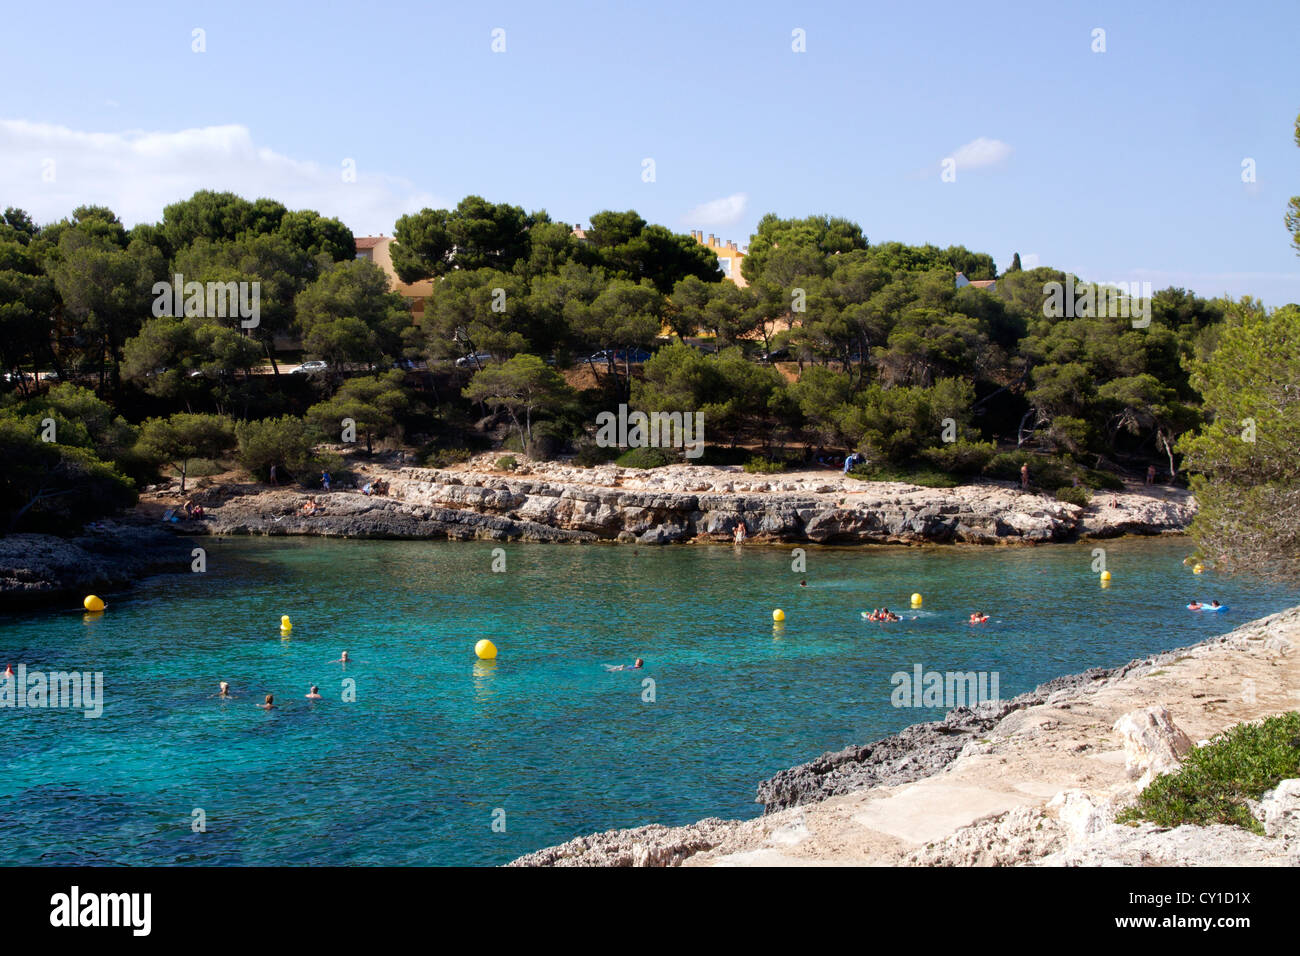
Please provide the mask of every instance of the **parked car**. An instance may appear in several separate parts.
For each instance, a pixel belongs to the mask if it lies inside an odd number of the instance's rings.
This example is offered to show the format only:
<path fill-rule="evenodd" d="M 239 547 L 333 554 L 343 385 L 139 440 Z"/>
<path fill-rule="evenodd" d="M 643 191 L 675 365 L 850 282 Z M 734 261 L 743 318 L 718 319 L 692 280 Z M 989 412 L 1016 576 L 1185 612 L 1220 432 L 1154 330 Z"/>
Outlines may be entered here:
<path fill-rule="evenodd" d="M 594 363 L 601 362 L 607 362 L 612 352 L 615 363 L 624 363 L 629 361 L 633 363 L 641 363 L 651 358 L 651 353 L 643 349 L 636 348 L 629 351 L 625 349 L 613 350 L 602 350 L 590 356 L 588 360 Z"/>
<path fill-rule="evenodd" d="M 314 360 L 303 363 L 295 370 L 295 374 L 312 374 L 325 371 L 329 368 L 328 363 L 320 360 Z"/>
<path fill-rule="evenodd" d="M 455 361 L 455 365 L 461 368 L 472 367 L 477 368 L 487 364 L 491 361 L 493 357 L 491 353 L 483 352 L 479 352 L 460 357 Z"/>
<path fill-rule="evenodd" d="M 769 352 L 765 352 L 760 355 L 761 360 L 765 362 L 785 361 L 790 359 L 790 350 L 782 347 Z"/>

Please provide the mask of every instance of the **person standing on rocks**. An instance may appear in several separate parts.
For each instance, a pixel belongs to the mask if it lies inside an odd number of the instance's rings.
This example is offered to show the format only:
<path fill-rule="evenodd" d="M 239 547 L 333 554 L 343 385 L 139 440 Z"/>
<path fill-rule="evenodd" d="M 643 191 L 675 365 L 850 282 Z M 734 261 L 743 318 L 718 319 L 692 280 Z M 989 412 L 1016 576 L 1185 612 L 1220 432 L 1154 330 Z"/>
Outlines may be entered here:
<path fill-rule="evenodd" d="M 1027 462 L 1022 465 L 1020 470 L 1022 490 L 1027 490 L 1029 486 L 1029 468 Z"/>

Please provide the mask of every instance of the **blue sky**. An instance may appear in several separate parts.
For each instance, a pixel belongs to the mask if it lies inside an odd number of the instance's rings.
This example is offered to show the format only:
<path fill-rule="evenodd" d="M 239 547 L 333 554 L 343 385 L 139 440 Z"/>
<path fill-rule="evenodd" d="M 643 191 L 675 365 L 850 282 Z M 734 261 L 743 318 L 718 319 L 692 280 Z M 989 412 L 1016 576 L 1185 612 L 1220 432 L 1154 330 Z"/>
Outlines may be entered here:
<path fill-rule="evenodd" d="M 989 4 L 735 3 L 393 3 L 7 4 L 4 14 L 8 84 L 0 98 L 0 205 L 17 205 L 48 221 L 87 201 L 111 204 L 129 223 L 158 219 L 165 204 L 206 186 L 265 196 L 339 216 L 359 234 L 390 232 L 396 215 L 475 193 L 584 224 L 598 209 L 629 209 L 681 231 L 698 228 L 744 244 L 761 214 L 831 213 L 857 220 L 872 241 L 960 243 L 1008 264 L 1013 252 L 1102 281 L 1144 279 L 1208 294 L 1253 294 L 1272 306 L 1300 300 L 1300 265 L 1281 220 L 1289 197 L 1300 193 L 1300 151 L 1291 140 L 1300 94 L 1294 59 L 1300 4 L 1277 1 L 1191 12 L 1187 3 Z M 957 157 L 956 182 L 942 182 L 941 161 Z M 1241 182 L 1245 158 L 1255 160 L 1256 183 Z M 505 29 L 505 53 L 492 52 L 493 29 Z M 793 30 L 806 31 L 806 53 L 792 51 Z M 1092 52 L 1094 28 L 1105 29 L 1105 53 Z M 206 52 L 194 53 L 193 30 L 203 29 Z M 655 182 L 641 178 L 646 158 L 655 160 Z M 343 181 L 347 159 L 356 163 L 356 181 Z"/>

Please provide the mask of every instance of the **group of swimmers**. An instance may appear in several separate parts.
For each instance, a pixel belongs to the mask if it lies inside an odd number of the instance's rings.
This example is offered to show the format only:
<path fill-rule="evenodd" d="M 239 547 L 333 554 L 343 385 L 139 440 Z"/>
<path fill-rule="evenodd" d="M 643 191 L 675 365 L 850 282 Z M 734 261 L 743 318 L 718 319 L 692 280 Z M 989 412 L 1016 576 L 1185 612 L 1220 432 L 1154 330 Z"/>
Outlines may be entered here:
<path fill-rule="evenodd" d="M 1188 609 L 1194 611 L 1201 610 L 1206 608 L 1216 610 L 1222 605 L 1217 600 L 1213 600 L 1207 604 L 1197 601 L 1192 601 L 1187 605 Z"/>
<path fill-rule="evenodd" d="M 209 697 L 214 698 L 226 700 L 236 699 L 237 695 L 233 694 L 230 689 L 229 681 L 221 680 L 219 684 L 219 692 Z M 274 694 L 267 693 L 263 703 L 256 705 L 261 709 L 269 711 L 275 709 Z M 324 700 L 317 685 L 311 685 L 309 692 L 304 699 L 313 701 Z M 355 661 L 349 655 L 347 651 L 343 651 L 340 658 L 329 663 L 338 663 L 346 665 Z M 7 675 L 13 672 L 7 670 Z"/>
<path fill-rule="evenodd" d="M 971 614 L 969 620 L 970 624 L 983 623 L 989 621 L 989 616 L 985 613 L 978 611 Z"/>
<path fill-rule="evenodd" d="M 900 616 L 892 612 L 887 607 L 883 607 L 878 609 L 874 609 L 870 614 L 866 616 L 866 620 L 873 622 L 896 622 L 901 620 Z"/>

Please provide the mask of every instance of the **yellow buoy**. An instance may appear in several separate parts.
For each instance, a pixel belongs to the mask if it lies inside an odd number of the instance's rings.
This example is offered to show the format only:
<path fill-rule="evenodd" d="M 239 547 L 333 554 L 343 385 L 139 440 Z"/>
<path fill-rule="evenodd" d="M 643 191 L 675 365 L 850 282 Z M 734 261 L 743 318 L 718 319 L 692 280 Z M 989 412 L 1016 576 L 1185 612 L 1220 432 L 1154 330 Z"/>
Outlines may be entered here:
<path fill-rule="evenodd" d="M 785 614 L 783 610 L 778 608 L 772 612 L 772 617 L 775 622 L 781 622 L 785 620 Z"/>
<path fill-rule="evenodd" d="M 493 642 L 486 639 L 482 639 L 475 644 L 475 652 L 478 658 L 485 660 L 491 660 L 497 657 L 497 649 Z"/>
<path fill-rule="evenodd" d="M 910 600 L 911 606 L 914 608 L 920 607 L 923 602 L 923 596 L 919 593 L 912 593 Z"/>
<path fill-rule="evenodd" d="M 281 631 L 286 631 L 291 630 L 293 625 L 289 616 L 287 615 L 282 615 L 280 622 Z"/>
<path fill-rule="evenodd" d="M 1100 575 L 1100 580 L 1103 582 L 1108 582 L 1111 580 L 1112 576 L 1111 572 L 1107 571 L 1102 571 Z"/>
<path fill-rule="evenodd" d="M 1193 573 L 1198 574 L 1203 573 L 1204 569 L 1202 564 L 1197 563 L 1193 568 Z"/>
<path fill-rule="evenodd" d="M 83 605 L 86 610 L 94 612 L 103 611 L 106 606 L 104 601 L 99 597 L 93 594 L 85 597 L 83 601 Z"/>

